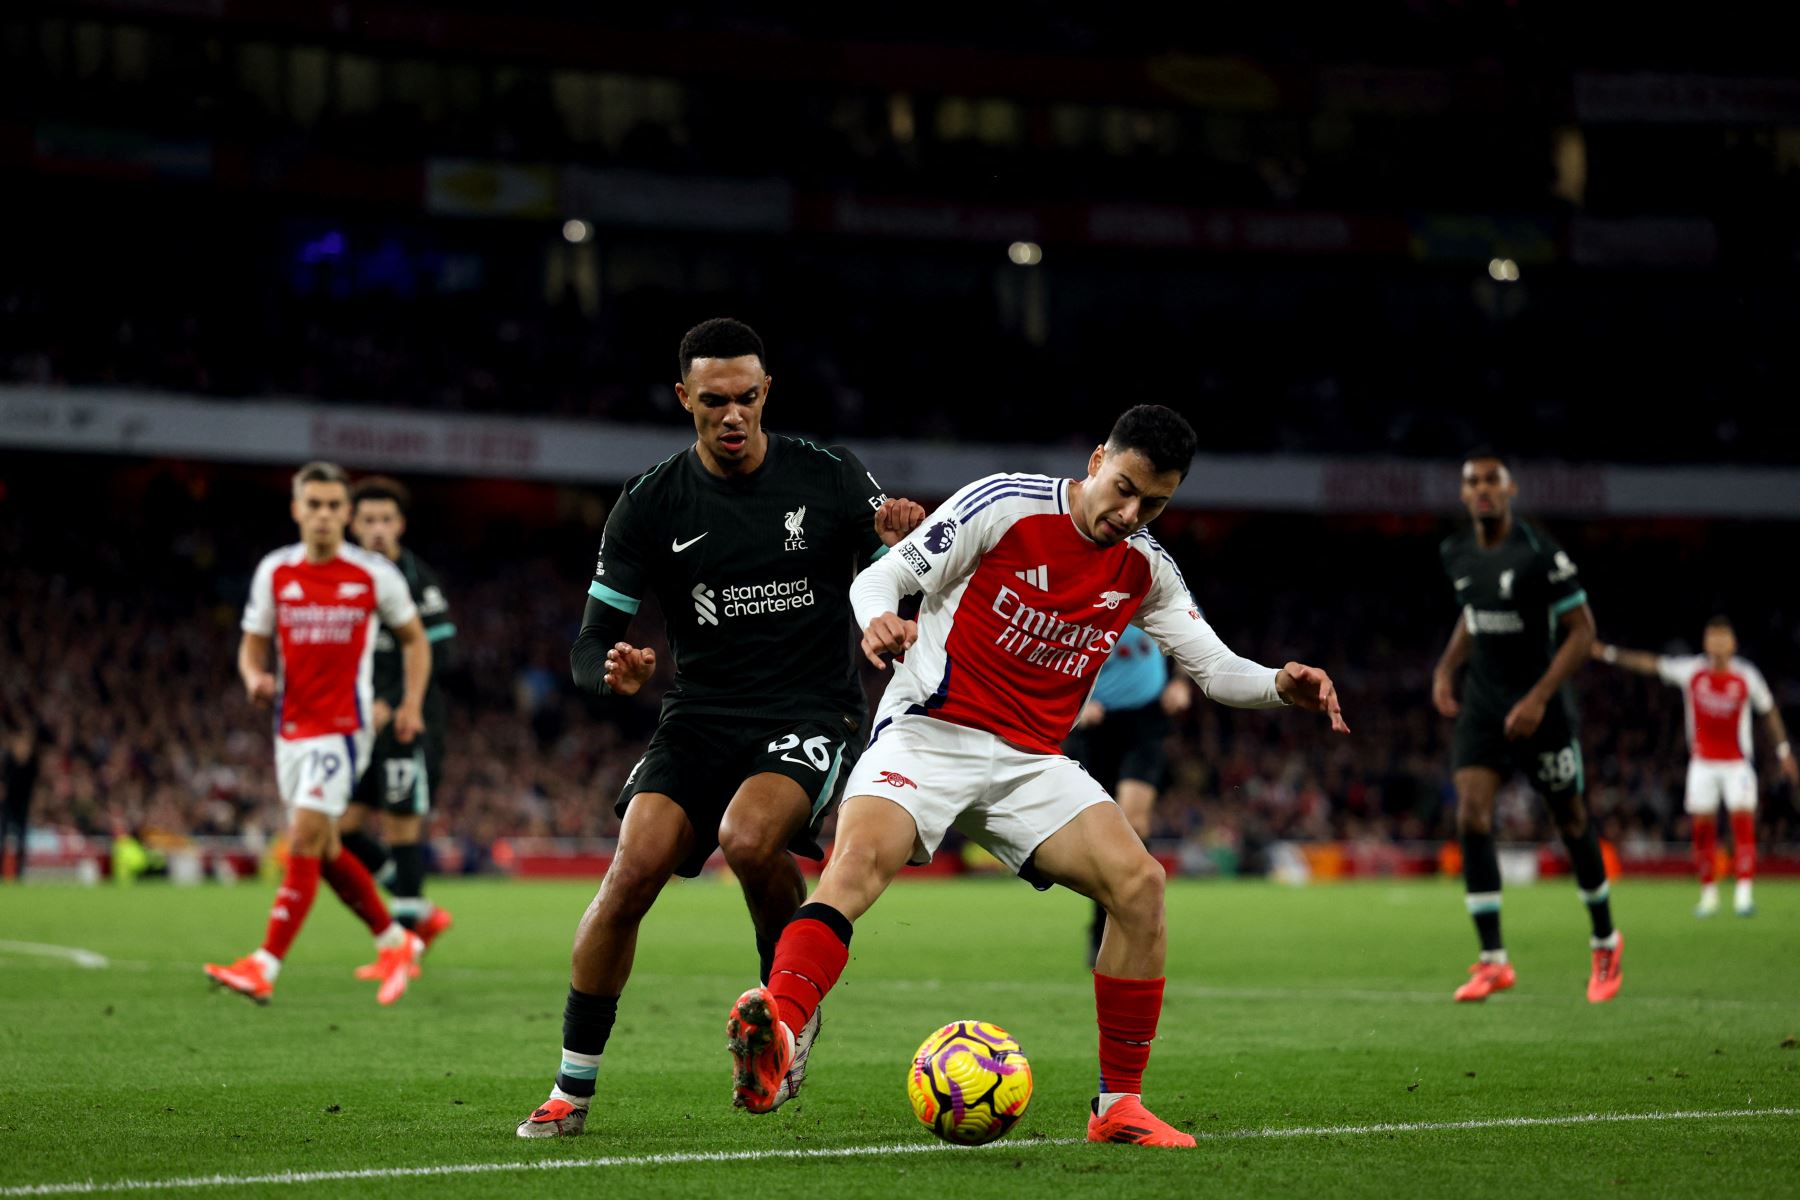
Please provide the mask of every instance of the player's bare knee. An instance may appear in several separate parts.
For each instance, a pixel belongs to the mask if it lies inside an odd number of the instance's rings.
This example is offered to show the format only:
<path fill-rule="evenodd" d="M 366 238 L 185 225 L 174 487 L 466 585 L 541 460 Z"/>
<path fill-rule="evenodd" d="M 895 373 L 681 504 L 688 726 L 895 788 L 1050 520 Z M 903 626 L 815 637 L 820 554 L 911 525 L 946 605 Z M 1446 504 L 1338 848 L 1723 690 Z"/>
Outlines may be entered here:
<path fill-rule="evenodd" d="M 728 865 L 739 877 L 761 877 L 780 865 L 779 858 L 784 853 L 788 837 L 771 822 L 738 816 L 728 812 L 719 829 L 719 844 Z"/>
<path fill-rule="evenodd" d="M 1578 806 L 1572 811 L 1557 815 L 1557 825 L 1564 842 L 1573 842 L 1585 836 L 1588 828 L 1588 819 L 1584 810 Z"/>
<path fill-rule="evenodd" d="M 310 857 L 323 857 L 333 842 L 333 820 L 324 814 L 306 809 L 295 810 L 290 830 L 290 852 Z"/>
<path fill-rule="evenodd" d="M 647 913 L 668 878 L 668 872 L 649 868 L 629 860 L 616 858 L 608 868 L 600 889 L 590 909 L 596 918 L 605 922 L 637 922 Z"/>
<path fill-rule="evenodd" d="M 1459 803 L 1456 816 L 1458 835 L 1465 836 L 1470 834 L 1483 835 L 1492 834 L 1493 820 L 1492 806 L 1463 803 Z"/>
<path fill-rule="evenodd" d="M 1126 866 L 1116 871 L 1108 881 L 1107 895 L 1103 902 L 1111 918 L 1134 926 L 1147 927 L 1159 925 L 1163 918 L 1166 871 L 1156 859 L 1145 853 Z"/>

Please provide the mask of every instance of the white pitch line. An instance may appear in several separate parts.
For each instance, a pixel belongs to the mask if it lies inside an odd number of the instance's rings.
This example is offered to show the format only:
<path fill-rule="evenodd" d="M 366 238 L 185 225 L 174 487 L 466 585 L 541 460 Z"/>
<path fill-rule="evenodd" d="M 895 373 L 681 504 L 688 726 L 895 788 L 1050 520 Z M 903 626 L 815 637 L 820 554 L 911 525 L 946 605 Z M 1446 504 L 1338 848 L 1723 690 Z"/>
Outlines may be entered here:
<path fill-rule="evenodd" d="M 1688 1110 L 1640 1113 L 1603 1113 L 1550 1117 L 1521 1117 L 1478 1119 L 1456 1122 L 1410 1122 L 1332 1127 L 1263 1127 L 1258 1129 L 1196 1134 L 1198 1140 L 1220 1140 L 1254 1138 L 1285 1138 L 1309 1136 L 1343 1136 L 1406 1132 L 1429 1132 L 1564 1126 L 1601 1123 L 1623 1123 L 1781 1116 L 1800 1116 L 1800 1107 L 1772 1107 L 1759 1109 L 1711 1110 Z"/>
<path fill-rule="evenodd" d="M 594 1158 L 276 1173 L 238 1176 L 216 1175 L 156 1180 L 85 1181 L 0 1187 L 0 1197 L 87 1195 L 107 1192 L 156 1191 L 216 1187 L 257 1186 L 584 1169 L 794 1160 L 816 1160 L 958 1151 L 944 1142 L 924 1142 L 813 1149 L 688 1152 Z M 1481 1119 L 1452 1122 L 1414 1122 L 1335 1126 L 1278 1127 L 1197 1133 L 1197 1140 L 1208 1141 L 1571 1126 L 1589 1124 L 1731 1119 L 1800 1115 L 1800 1107 L 1773 1107 L 1760 1109 L 1696 1110 Z M 1000 1142 L 967 1152 L 1017 1152 L 1035 1148 L 1084 1144 L 1084 1138 L 1041 1139 Z"/>
<path fill-rule="evenodd" d="M 65 959 L 82 968 L 102 969 L 111 965 L 104 955 L 77 947 L 10 941 L 0 941 L 0 953 L 14 953 Z"/>

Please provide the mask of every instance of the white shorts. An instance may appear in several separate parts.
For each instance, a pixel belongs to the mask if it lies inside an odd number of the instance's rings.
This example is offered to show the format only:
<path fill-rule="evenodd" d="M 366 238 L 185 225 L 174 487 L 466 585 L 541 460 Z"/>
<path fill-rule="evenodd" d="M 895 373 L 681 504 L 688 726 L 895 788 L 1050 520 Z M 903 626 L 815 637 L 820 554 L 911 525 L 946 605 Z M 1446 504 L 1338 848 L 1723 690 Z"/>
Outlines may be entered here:
<path fill-rule="evenodd" d="M 1068 756 L 1033 753 L 1015 748 L 991 734 L 922 715 L 902 714 L 880 727 L 847 781 L 843 796 L 872 795 L 894 800 L 912 816 L 918 832 L 910 862 L 918 866 L 928 862 L 952 826 L 988 850 L 1015 873 L 1022 873 L 1035 849 L 1089 806 L 1112 801 L 1107 792 Z"/>
<path fill-rule="evenodd" d="M 276 738 L 276 772 L 281 799 L 287 807 L 313 810 L 335 817 L 344 815 L 356 784 L 367 764 L 373 738 L 368 730 L 354 734 L 337 734 L 298 739 Z"/>
<path fill-rule="evenodd" d="M 1746 760 L 1719 761 L 1694 758 L 1690 760 L 1687 778 L 1685 808 L 1689 815 L 1715 815 L 1721 802 L 1729 812 L 1753 812 L 1757 805 L 1757 780 L 1752 767 Z"/>

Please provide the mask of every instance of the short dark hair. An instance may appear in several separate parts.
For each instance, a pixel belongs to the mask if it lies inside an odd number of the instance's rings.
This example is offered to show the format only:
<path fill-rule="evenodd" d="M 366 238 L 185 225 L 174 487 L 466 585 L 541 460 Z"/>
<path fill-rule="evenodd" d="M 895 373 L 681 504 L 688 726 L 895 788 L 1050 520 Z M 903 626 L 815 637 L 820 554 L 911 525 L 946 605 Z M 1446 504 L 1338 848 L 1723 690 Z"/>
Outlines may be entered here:
<path fill-rule="evenodd" d="M 348 476 L 342 467 L 334 463 L 321 460 L 315 460 L 304 465 L 296 471 L 292 478 L 292 490 L 297 498 L 305 484 L 315 482 L 335 483 L 342 484 L 348 491 L 349 485 Z"/>
<path fill-rule="evenodd" d="M 1506 456 L 1491 445 L 1482 444 L 1472 448 L 1461 458 L 1464 464 L 1479 460 L 1488 460 L 1496 462 L 1510 474 L 1511 470 L 1510 464 Z"/>
<path fill-rule="evenodd" d="M 679 350 L 679 378 L 686 379 L 695 358 L 732 358 L 755 355 L 766 371 L 767 361 L 762 340 L 750 326 L 733 318 L 711 318 L 690 329 L 682 338 Z"/>
<path fill-rule="evenodd" d="M 1735 632 L 1731 618 L 1723 614 L 1717 614 L 1710 618 L 1704 627 L 1708 630 L 1715 629 L 1722 629 Z"/>
<path fill-rule="evenodd" d="M 350 493 L 352 510 L 365 500 L 379 501 L 386 500 L 394 502 L 403 516 L 410 511 L 411 501 L 409 490 L 397 480 L 382 474 L 362 478 L 355 484 Z"/>
<path fill-rule="evenodd" d="M 1175 411 L 1162 405 L 1142 404 L 1128 409 L 1118 418 L 1107 437 L 1105 445 L 1109 452 L 1137 451 L 1145 456 L 1159 473 L 1176 469 L 1185 480 L 1197 445 L 1197 437 L 1191 425 Z"/>

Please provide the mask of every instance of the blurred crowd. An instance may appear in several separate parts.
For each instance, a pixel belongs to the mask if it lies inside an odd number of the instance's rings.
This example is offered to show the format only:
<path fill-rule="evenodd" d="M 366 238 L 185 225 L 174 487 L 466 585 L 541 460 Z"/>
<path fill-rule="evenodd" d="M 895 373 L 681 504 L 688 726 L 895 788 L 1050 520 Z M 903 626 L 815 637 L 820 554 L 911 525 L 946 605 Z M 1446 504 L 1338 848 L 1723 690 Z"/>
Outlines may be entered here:
<path fill-rule="evenodd" d="M 1592 120 L 1570 111 L 1579 71 L 1681 66 L 1674 34 L 1526 6 L 1408 3 L 1287 23 L 1253 10 L 1139 20 L 1085 6 L 1035 7 L 1030 20 L 958 9 L 944 21 L 659 8 L 653 15 L 559 5 L 494 26 L 450 10 L 418 23 L 347 8 L 333 20 L 387 30 L 369 41 L 327 33 L 293 9 L 262 22 L 66 16 L 29 7 L 0 22 L 0 159 L 29 218 L 0 228 L 0 381 L 642 421 L 671 415 L 672 344 L 698 320 L 730 312 L 763 332 L 789 422 L 842 435 L 1051 442 L 1135 378 L 1207 410 L 1206 448 L 1218 452 L 1443 455 L 1492 440 L 1525 457 L 1792 462 L 1783 341 L 1797 316 L 1789 272 L 1800 200 L 1800 142 L 1762 122 Z M 620 172 L 593 186 L 636 214 L 607 215 L 557 191 L 514 208 L 500 174 L 434 207 L 424 165 L 431 160 Z M 1723 63 L 1771 106 L 1785 93 L 1758 82 L 1782 42 L 1739 38 Z M 741 193 L 712 179 L 776 188 L 788 219 L 743 225 Z M 1605 223 L 1626 245 L 1584 260 L 1571 221 Z M 1111 206 L 1114 234 L 1088 232 L 1088 205 Z M 1645 399 L 1665 401 L 1655 422 L 1635 419 Z"/>
<path fill-rule="evenodd" d="M 44 519 L 65 478 L 85 478 L 92 462 L 75 471 L 14 474 L 0 503 L 0 553 L 11 566 L 0 578 L 0 730 L 33 732 L 40 749 L 31 826 L 87 834 L 131 833 L 153 848 L 204 835 L 274 835 L 283 824 L 272 775 L 270 714 L 251 709 L 235 676 L 238 608 L 256 557 L 285 539 L 280 491 L 227 473 L 179 483 L 151 467 L 63 506 L 55 522 Z M 1220 634 L 1240 652 L 1272 662 L 1295 656 L 1326 666 L 1339 682 L 1354 735 L 1335 738 L 1299 714 L 1243 713 L 1200 702 L 1178 724 L 1155 835 L 1176 843 L 1193 869 L 1264 870 L 1272 842 L 1334 840 L 1375 847 L 1442 840 L 1453 832 L 1447 725 L 1428 708 L 1428 672 L 1454 619 L 1428 523 L 1397 530 L 1286 519 L 1170 514 L 1163 534 Z M 440 675 L 452 712 L 445 777 L 431 816 L 431 835 L 458 845 L 460 861 L 480 868 L 501 838 L 607 838 L 618 831 L 611 802 L 650 734 L 671 656 L 645 697 L 599 700 L 574 693 L 566 659 L 578 618 L 593 532 L 584 521 L 499 536 L 421 515 L 414 547 L 443 573 L 458 632 Z M 1687 836 L 1680 800 L 1686 760 L 1678 694 L 1647 680 L 1591 666 L 1578 679 L 1591 802 L 1609 838 L 1629 852 Z M 1669 565 L 1724 539 L 1718 530 L 1645 536 L 1625 555 L 1574 537 L 1605 636 L 1655 649 L 1693 643 L 1705 614 L 1681 626 L 1694 603 L 1666 591 L 1667 606 L 1637 605 L 1625 625 L 1611 619 L 1645 558 Z M 1739 617 L 1746 654 L 1759 659 L 1782 701 L 1797 702 L 1791 615 L 1773 611 Z M 1515 780 L 1498 807 L 1504 839 L 1548 838 L 1544 808 Z M 1765 769 L 1764 834 L 1772 840 L 1800 838 L 1793 800 Z M 660 622 L 648 605 L 632 636 L 658 646 Z"/>

